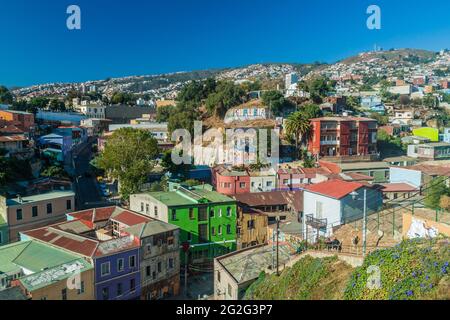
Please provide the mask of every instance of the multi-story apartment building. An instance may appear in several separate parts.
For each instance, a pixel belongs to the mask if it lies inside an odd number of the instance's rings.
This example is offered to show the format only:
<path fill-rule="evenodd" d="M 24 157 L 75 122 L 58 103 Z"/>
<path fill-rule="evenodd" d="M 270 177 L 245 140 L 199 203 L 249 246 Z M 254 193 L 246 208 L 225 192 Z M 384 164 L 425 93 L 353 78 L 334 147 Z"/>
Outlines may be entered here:
<path fill-rule="evenodd" d="M 75 202 L 75 194 L 71 191 L 54 191 L 25 197 L 19 197 L 12 199 L 6 199 L 0 195 L 0 214 L 8 224 L 9 228 L 9 242 L 14 242 L 20 239 L 19 233 L 23 231 L 34 229 L 64 221 L 66 218 L 66 214 L 74 210 Z"/>
<path fill-rule="evenodd" d="M 204 185 L 193 187 L 185 187 L 177 185 L 171 187 L 170 192 L 154 192 L 131 195 L 130 200 L 130 209 L 151 217 L 180 227 L 180 243 L 189 245 L 189 263 L 208 263 L 213 258 L 236 249 L 236 212 L 237 208 L 235 200 L 212 190 L 212 186 Z M 181 260 L 185 262 L 185 255 L 181 254 Z"/>
<path fill-rule="evenodd" d="M 308 150 L 313 154 L 322 157 L 336 157 L 359 156 L 367 156 L 377 153 L 377 121 L 373 119 L 353 117 L 325 117 L 311 120 L 312 130 L 308 145 Z"/>

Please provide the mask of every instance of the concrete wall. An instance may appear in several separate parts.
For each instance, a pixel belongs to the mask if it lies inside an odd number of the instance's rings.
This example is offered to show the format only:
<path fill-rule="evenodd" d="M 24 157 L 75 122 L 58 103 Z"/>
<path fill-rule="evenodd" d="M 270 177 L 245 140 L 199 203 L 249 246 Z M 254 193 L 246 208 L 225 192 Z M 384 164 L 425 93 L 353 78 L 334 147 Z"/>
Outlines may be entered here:
<path fill-rule="evenodd" d="M 138 212 L 145 215 L 165 222 L 169 222 L 168 211 L 168 207 L 164 204 L 162 202 L 158 201 L 149 195 L 145 194 L 136 194 L 130 196 L 130 209 L 133 211 Z M 155 206 L 157 209 L 157 213 L 156 215 Z"/>
<path fill-rule="evenodd" d="M 403 168 L 391 167 L 390 170 L 390 183 L 407 183 L 412 185 L 418 188 L 422 185 L 422 172 L 420 171 Z"/>

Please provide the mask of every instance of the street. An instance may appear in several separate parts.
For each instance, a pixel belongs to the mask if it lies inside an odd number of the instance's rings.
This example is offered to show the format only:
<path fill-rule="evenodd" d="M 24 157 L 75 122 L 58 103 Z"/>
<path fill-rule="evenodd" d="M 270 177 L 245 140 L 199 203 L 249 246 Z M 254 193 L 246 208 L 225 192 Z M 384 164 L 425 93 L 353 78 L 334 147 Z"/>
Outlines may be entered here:
<path fill-rule="evenodd" d="M 92 155 L 92 147 L 93 141 L 89 141 L 73 159 L 73 164 L 75 176 L 75 182 L 74 180 L 76 195 L 77 210 L 89 209 L 90 208 L 108 205 L 108 203 L 102 196 L 97 183 L 96 178 L 90 171 L 90 163 Z"/>

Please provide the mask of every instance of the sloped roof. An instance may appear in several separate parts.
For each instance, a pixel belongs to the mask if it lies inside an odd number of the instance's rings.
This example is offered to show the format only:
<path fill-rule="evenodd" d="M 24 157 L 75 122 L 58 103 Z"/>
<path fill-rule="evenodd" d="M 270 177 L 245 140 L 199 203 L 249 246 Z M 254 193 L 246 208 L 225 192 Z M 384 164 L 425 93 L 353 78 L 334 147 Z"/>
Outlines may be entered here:
<path fill-rule="evenodd" d="M 305 191 L 307 191 L 325 196 L 336 199 L 340 199 L 346 196 L 352 192 L 364 186 L 363 184 L 355 182 L 348 182 L 340 180 L 331 180 L 317 184 L 310 185 L 305 187 Z"/>
<path fill-rule="evenodd" d="M 159 221 L 160 220 L 154 220 L 132 226 L 124 229 L 123 231 L 127 233 L 131 234 L 137 237 L 142 238 L 161 233 L 172 231 L 179 229 L 177 226 Z"/>
<path fill-rule="evenodd" d="M 303 208 L 303 191 L 298 190 L 296 191 L 273 191 L 269 192 L 251 193 L 239 194 L 232 196 L 240 203 L 252 207 L 264 206 L 287 205 L 291 206 L 294 210 L 300 212 Z"/>

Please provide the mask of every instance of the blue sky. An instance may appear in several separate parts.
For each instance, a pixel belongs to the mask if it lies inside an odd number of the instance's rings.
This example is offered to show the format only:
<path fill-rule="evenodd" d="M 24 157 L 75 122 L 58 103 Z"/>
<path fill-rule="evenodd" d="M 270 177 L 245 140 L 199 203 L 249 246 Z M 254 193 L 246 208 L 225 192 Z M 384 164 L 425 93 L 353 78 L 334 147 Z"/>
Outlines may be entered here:
<path fill-rule="evenodd" d="M 0 0 L 0 27 L 1 33 L 0 56 L 0 84 L 21 86 L 49 82 L 74 82 L 124 76 L 238 66 L 263 62 L 308 62 L 321 61 L 332 62 L 360 52 L 372 49 L 375 43 L 386 49 L 410 47 L 437 50 L 450 47 L 450 0 L 431 0 L 427 2 L 416 0 L 255 0 L 79 0 Z M 82 13 L 82 31 L 69 31 L 66 27 L 66 8 L 72 4 L 80 5 Z M 382 11 L 382 30 L 368 30 L 366 26 L 366 8 L 372 4 L 378 4 Z"/>

